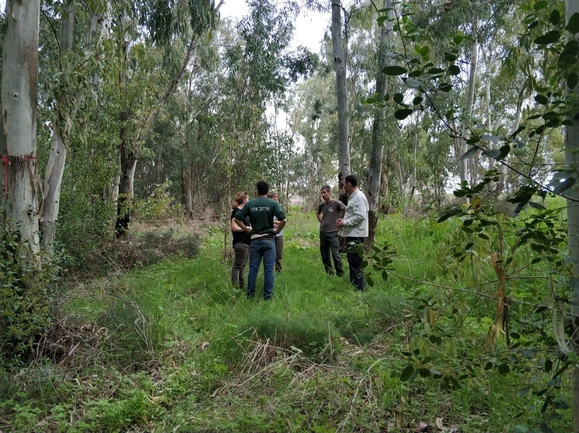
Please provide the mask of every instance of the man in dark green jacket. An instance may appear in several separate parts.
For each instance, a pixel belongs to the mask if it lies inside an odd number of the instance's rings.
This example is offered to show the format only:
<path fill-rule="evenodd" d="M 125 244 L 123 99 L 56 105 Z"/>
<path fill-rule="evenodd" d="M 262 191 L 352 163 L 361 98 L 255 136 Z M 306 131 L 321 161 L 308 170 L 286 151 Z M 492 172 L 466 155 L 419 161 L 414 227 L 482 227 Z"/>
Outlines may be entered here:
<path fill-rule="evenodd" d="M 279 203 L 267 197 L 269 186 L 266 181 L 260 180 L 256 185 L 258 196 L 247 202 L 241 210 L 235 216 L 236 223 L 251 236 L 250 250 L 250 260 L 247 293 L 248 298 L 254 298 L 258 271 L 263 257 L 264 265 L 264 300 L 270 300 L 273 294 L 274 280 L 274 267 L 276 255 L 275 242 L 275 235 L 282 231 L 287 221 L 286 216 Z M 247 227 L 242 221 L 246 216 L 250 218 L 251 228 Z M 280 221 L 278 226 L 274 227 L 274 216 Z"/>

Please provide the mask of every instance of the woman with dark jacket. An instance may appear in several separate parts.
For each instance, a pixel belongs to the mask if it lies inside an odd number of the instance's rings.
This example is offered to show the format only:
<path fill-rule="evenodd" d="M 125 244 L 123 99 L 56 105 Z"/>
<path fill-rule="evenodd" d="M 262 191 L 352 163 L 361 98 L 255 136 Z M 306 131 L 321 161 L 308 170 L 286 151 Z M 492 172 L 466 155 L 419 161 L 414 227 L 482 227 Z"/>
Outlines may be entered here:
<path fill-rule="evenodd" d="M 248 201 L 248 194 L 245 192 L 237 192 L 234 201 L 232 204 L 232 211 L 230 219 L 233 241 L 232 239 L 234 254 L 234 261 L 231 273 L 231 280 L 233 285 L 243 290 L 245 289 L 245 268 L 249 254 L 250 235 L 240 228 L 235 221 L 235 216 L 239 210 L 243 208 L 244 204 Z M 246 226 L 250 226 L 250 222 L 247 216 L 243 222 Z"/>

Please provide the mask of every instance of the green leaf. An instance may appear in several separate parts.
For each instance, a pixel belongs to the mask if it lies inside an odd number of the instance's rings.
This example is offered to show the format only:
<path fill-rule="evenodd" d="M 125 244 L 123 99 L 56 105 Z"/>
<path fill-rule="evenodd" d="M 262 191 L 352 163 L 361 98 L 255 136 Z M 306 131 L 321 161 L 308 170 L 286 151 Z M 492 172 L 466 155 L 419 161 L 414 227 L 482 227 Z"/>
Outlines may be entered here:
<path fill-rule="evenodd" d="M 554 9 L 549 17 L 549 21 L 553 26 L 557 26 L 557 25 L 559 22 L 561 17 L 560 13 L 556 8 L 555 11 Z"/>
<path fill-rule="evenodd" d="M 510 372 L 510 368 L 509 368 L 508 364 L 500 364 L 498 368 L 499 373 L 503 375 L 507 374 Z"/>
<path fill-rule="evenodd" d="M 553 363 L 550 359 L 547 359 L 545 362 L 544 369 L 547 373 L 551 371 L 552 371 Z"/>
<path fill-rule="evenodd" d="M 538 203 L 531 201 L 529 201 L 529 205 L 535 209 L 546 210 L 546 208 L 542 205 Z"/>
<path fill-rule="evenodd" d="M 539 94 L 535 96 L 535 101 L 540 104 L 545 105 L 547 105 L 549 101 L 549 100 L 546 96 Z"/>
<path fill-rule="evenodd" d="M 548 3 L 546 0 L 541 0 L 543 1 L 539 1 L 533 5 L 533 9 L 536 11 L 543 9 L 547 7 Z"/>
<path fill-rule="evenodd" d="M 571 72 L 567 77 L 567 85 L 570 89 L 574 89 L 577 85 L 579 82 L 579 77 L 577 73 Z"/>
<path fill-rule="evenodd" d="M 419 375 L 422 377 L 429 377 L 431 373 L 429 369 L 423 368 L 422 368 L 418 370 Z"/>
<path fill-rule="evenodd" d="M 508 156 L 511 151 L 511 146 L 510 146 L 507 144 L 506 144 L 500 148 L 501 154 L 498 158 L 499 159 L 504 159 Z"/>
<path fill-rule="evenodd" d="M 439 378 L 443 375 L 442 374 L 439 370 L 432 368 L 431 367 L 430 372 L 435 378 Z"/>
<path fill-rule="evenodd" d="M 404 97 L 402 93 L 395 93 L 393 97 L 394 102 L 398 103 L 399 104 L 403 104 L 403 101 Z"/>
<path fill-rule="evenodd" d="M 397 120 L 403 120 L 409 116 L 414 112 L 412 109 L 400 109 L 395 112 L 394 115 Z"/>
<path fill-rule="evenodd" d="M 459 161 L 465 160 L 466 159 L 475 154 L 480 148 L 477 146 L 473 146 L 462 155 L 460 156 Z"/>
<path fill-rule="evenodd" d="M 384 68 L 383 67 L 382 71 L 385 75 L 394 76 L 400 75 L 404 74 L 408 72 L 407 69 L 399 66 L 388 66 Z"/>
<path fill-rule="evenodd" d="M 404 382 L 409 380 L 414 372 L 414 367 L 411 365 L 410 365 L 406 367 L 401 374 L 400 379 L 400 381 Z"/>
<path fill-rule="evenodd" d="M 461 71 L 459 67 L 457 65 L 453 64 L 451 64 L 450 66 L 449 64 L 448 70 L 451 75 L 459 75 Z"/>
<path fill-rule="evenodd" d="M 411 78 L 409 78 L 405 80 L 405 81 L 408 86 L 412 88 L 417 88 L 421 86 L 422 86 L 423 83 L 421 81 Z"/>
<path fill-rule="evenodd" d="M 499 149 L 491 149 L 483 152 L 483 154 L 490 158 L 497 159 L 500 157 L 501 153 Z"/>
<path fill-rule="evenodd" d="M 491 142 L 499 142 L 501 138 L 495 135 L 488 134 L 484 134 L 479 137 L 483 140 Z"/>
<path fill-rule="evenodd" d="M 427 71 L 429 75 L 430 74 L 435 75 L 440 74 L 444 72 L 444 70 L 439 68 L 432 68 Z"/>
<path fill-rule="evenodd" d="M 419 96 L 415 97 L 412 103 L 412 104 L 416 106 L 416 105 L 420 105 L 423 101 L 423 98 Z"/>
<path fill-rule="evenodd" d="M 546 33 L 546 34 L 536 38 L 533 42 L 539 45 L 545 45 L 553 43 L 558 41 L 561 37 L 561 33 L 557 30 L 553 30 Z"/>
<path fill-rule="evenodd" d="M 553 193 L 556 194 L 560 194 L 567 190 L 576 184 L 576 179 L 571 177 L 571 178 L 566 179 L 562 182 L 561 182 L 554 188 Z"/>
<path fill-rule="evenodd" d="M 445 53 L 444 57 L 446 62 L 453 62 L 457 60 L 457 56 L 455 54 L 449 53 Z"/>
<path fill-rule="evenodd" d="M 444 92 L 450 92 L 452 89 L 452 85 L 448 83 L 441 83 L 439 86 L 439 90 L 443 91 Z"/>
<path fill-rule="evenodd" d="M 570 17 L 568 22 L 565 28 L 568 32 L 574 35 L 578 33 L 579 33 L 579 13 L 576 12 Z"/>

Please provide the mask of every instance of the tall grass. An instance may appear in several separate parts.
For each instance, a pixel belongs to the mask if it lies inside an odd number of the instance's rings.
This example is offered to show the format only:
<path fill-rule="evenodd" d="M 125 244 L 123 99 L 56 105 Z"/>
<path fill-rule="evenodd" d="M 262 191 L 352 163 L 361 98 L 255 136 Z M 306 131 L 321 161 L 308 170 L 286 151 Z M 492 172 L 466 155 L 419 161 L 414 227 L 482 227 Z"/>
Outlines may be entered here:
<path fill-rule="evenodd" d="M 458 266 L 450 261 L 444 247 L 456 232 L 456 223 L 438 224 L 431 218 L 410 221 L 394 214 L 379 220 L 378 243 L 392 245 L 396 252 L 394 268 L 386 281 L 376 277 L 374 286 L 364 293 L 355 291 L 345 278 L 325 275 L 318 248 L 318 225 L 314 214 L 290 209 L 285 233 L 284 271 L 276 276 L 273 301 L 262 302 L 263 275 L 260 271 L 256 298 L 251 300 L 229 283 L 230 260 L 223 253 L 223 232 L 218 228 L 211 229 L 194 259 L 177 256 L 158 264 L 134 270 L 117 279 L 99 281 L 70 292 L 61 305 L 64 328 L 77 332 L 60 358 L 30 366 L 25 373 L 4 372 L 10 380 L 0 380 L 0 418 L 10 431 L 93 432 L 210 432 L 412 432 L 422 422 L 434 427 L 455 428 L 470 432 L 516 432 L 541 421 L 541 397 L 531 392 L 521 398 L 521 380 L 540 380 L 546 375 L 536 359 L 521 360 L 519 374 L 505 374 L 497 368 L 461 379 L 460 386 L 445 387 L 435 373 L 422 374 L 425 368 L 451 375 L 472 350 L 484 357 L 488 330 L 496 312 L 496 302 L 444 288 L 462 282 Z M 399 381 L 402 371 L 412 362 L 421 371 L 408 382 Z M 555 421 L 558 431 L 570 431 L 570 415 L 562 410 L 563 418 Z M 431 351 L 430 359 L 415 356 L 422 351 Z M 450 304 L 458 311 L 442 314 Z"/>

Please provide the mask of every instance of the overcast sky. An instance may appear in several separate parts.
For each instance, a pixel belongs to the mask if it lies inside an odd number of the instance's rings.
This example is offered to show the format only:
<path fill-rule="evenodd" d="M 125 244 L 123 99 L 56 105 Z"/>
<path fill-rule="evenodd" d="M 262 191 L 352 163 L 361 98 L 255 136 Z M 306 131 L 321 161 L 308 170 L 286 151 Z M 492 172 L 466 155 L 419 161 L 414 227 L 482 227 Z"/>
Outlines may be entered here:
<path fill-rule="evenodd" d="M 329 27 L 330 19 L 329 14 L 322 14 L 307 11 L 307 16 L 304 10 L 297 19 L 294 37 L 294 41 L 291 45 L 295 47 L 301 45 L 308 48 L 315 53 L 319 52 L 320 42 L 323 37 L 325 29 Z M 248 8 L 246 4 L 245 0 L 226 0 L 220 9 L 221 18 L 230 17 L 240 19 L 248 12 Z"/>

